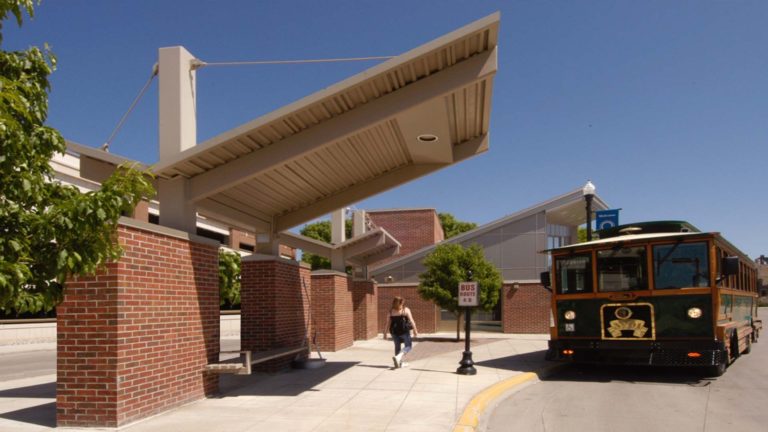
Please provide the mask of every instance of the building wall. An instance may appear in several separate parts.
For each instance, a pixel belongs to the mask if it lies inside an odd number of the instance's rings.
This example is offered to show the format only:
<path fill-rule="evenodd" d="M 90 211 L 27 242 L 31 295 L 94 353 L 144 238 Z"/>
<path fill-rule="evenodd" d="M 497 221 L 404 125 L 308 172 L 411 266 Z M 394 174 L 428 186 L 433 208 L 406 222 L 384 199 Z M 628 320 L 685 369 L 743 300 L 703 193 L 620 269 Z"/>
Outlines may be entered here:
<path fill-rule="evenodd" d="M 548 256 L 539 252 L 547 248 L 548 232 L 546 213 L 542 211 L 507 223 L 490 230 L 462 238 L 458 243 L 466 247 L 478 243 L 483 249 L 485 257 L 499 270 L 505 283 L 501 294 L 502 328 L 505 333 L 549 333 L 550 294 L 538 284 L 540 273 L 548 269 Z M 426 270 L 422 264 L 423 256 L 415 258 L 387 270 L 372 270 L 372 275 L 376 280 L 385 285 L 380 285 L 380 293 L 383 293 L 386 286 L 404 284 L 418 285 L 419 275 Z M 388 308 L 384 295 L 380 294 L 380 315 Z M 566 231 L 575 232 L 574 227 L 565 227 Z M 385 314 L 378 319 L 387 319 Z"/>
<path fill-rule="evenodd" d="M 57 425 L 76 427 L 116 427 L 213 394 L 218 390 L 218 378 L 203 371 L 208 363 L 218 361 L 219 343 L 218 246 L 207 243 L 198 243 L 167 234 L 148 224 L 143 228 L 134 223 L 119 225 L 116 237 L 125 252 L 118 262 L 107 264 L 105 270 L 94 276 L 76 278 L 67 284 L 63 302 L 57 309 Z"/>
<path fill-rule="evenodd" d="M 539 284 L 503 284 L 501 298 L 502 306 L 502 329 L 504 333 L 549 333 L 550 319 L 551 294 Z"/>
<path fill-rule="evenodd" d="M 392 304 L 392 300 L 396 295 L 405 298 L 405 305 L 410 309 L 418 329 L 420 333 L 433 333 L 437 332 L 440 310 L 434 303 L 422 299 L 418 294 L 416 285 L 382 285 L 380 284 L 378 288 L 378 321 L 379 319 L 378 331 L 383 333 L 386 329 L 386 324 Z"/>
<path fill-rule="evenodd" d="M 760 296 L 768 296 L 768 258 L 762 255 L 756 260 L 757 266 L 757 279 L 758 291 Z"/>
<path fill-rule="evenodd" d="M 541 212 L 472 237 L 460 242 L 463 246 L 478 244 L 483 248 L 485 256 L 500 272 L 504 281 L 534 281 L 539 279 L 539 274 L 547 269 L 547 256 L 538 252 L 546 249 L 547 239 L 545 213 Z M 414 259 L 394 268 L 384 271 L 373 270 L 372 275 L 378 282 L 413 283 L 418 283 L 418 276 L 425 271 L 420 259 Z"/>
<path fill-rule="evenodd" d="M 398 254 L 376 264 L 380 265 L 425 247 L 438 243 L 444 239 L 444 234 L 435 209 L 403 209 L 399 210 L 371 211 L 367 215 L 375 225 L 383 228 L 402 244 Z"/>

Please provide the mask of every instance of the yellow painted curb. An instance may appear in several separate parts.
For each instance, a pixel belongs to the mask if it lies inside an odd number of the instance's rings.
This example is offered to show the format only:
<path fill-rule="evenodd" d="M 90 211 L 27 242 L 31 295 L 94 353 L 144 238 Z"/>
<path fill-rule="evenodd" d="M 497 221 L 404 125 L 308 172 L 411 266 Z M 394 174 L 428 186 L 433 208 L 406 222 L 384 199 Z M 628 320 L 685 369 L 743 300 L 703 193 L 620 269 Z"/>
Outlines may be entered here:
<path fill-rule="evenodd" d="M 516 386 L 528 381 L 539 378 L 536 373 L 526 372 L 493 385 L 475 396 L 468 404 L 453 430 L 455 432 L 475 432 L 479 421 L 479 417 L 484 413 L 490 403 L 507 391 Z"/>

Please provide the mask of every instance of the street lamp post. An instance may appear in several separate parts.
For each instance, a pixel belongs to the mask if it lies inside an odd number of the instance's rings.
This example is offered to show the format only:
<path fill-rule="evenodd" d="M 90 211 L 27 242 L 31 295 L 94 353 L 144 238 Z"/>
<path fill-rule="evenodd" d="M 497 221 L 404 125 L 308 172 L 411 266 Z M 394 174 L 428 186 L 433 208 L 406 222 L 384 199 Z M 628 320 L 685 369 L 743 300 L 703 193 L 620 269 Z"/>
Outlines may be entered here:
<path fill-rule="evenodd" d="M 586 201 L 586 227 L 587 231 L 586 240 L 591 242 L 592 238 L 592 203 L 595 193 L 596 189 L 594 185 L 589 179 L 583 188 L 582 191 Z"/>
<path fill-rule="evenodd" d="M 473 362 L 472 353 L 470 349 L 471 314 L 472 310 L 471 307 L 465 307 L 465 350 L 462 355 L 462 359 L 459 364 L 460 366 L 456 372 L 462 375 L 475 375 L 477 372 Z M 468 270 L 468 280 L 472 282 L 472 271 Z"/>

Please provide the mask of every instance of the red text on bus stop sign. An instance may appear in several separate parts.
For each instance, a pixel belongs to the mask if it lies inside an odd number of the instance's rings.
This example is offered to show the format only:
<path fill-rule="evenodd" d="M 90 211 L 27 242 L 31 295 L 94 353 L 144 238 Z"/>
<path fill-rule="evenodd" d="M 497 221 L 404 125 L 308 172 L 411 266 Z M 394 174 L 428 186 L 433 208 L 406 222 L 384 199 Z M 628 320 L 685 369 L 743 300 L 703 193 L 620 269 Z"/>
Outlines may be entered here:
<path fill-rule="evenodd" d="M 477 282 L 460 282 L 459 286 L 458 295 L 458 306 L 463 307 L 478 306 L 478 289 Z"/>

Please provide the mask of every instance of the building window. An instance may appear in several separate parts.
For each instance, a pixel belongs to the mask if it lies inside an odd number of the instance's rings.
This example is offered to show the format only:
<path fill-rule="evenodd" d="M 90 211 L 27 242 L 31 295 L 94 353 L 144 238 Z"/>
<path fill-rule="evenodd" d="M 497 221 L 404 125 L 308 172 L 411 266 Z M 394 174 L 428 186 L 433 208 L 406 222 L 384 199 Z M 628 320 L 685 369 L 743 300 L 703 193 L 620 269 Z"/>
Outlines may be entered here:
<path fill-rule="evenodd" d="M 214 231 L 198 227 L 196 231 L 197 235 L 210 239 L 217 240 L 219 243 L 226 244 L 228 243 L 228 236 Z"/>

